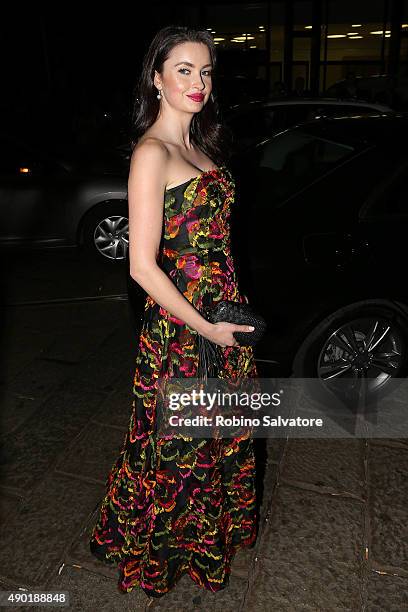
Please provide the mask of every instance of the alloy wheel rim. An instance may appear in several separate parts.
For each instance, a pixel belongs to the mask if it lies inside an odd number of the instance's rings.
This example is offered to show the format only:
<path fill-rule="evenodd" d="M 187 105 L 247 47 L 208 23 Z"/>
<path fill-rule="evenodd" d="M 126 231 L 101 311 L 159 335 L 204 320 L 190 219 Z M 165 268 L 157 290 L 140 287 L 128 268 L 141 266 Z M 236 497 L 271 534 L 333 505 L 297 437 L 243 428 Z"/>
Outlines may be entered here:
<path fill-rule="evenodd" d="M 113 260 L 123 260 L 126 256 L 128 249 L 129 242 L 128 231 L 128 218 L 121 216 L 109 216 L 100 222 L 95 229 L 94 234 L 94 243 L 96 248 L 99 252 L 103 256 Z"/>
<path fill-rule="evenodd" d="M 379 316 L 357 318 L 341 326 L 333 332 L 324 344 L 318 358 L 318 377 L 328 386 L 337 386 L 342 380 L 367 378 L 367 390 L 374 392 L 386 384 L 392 378 L 398 375 L 402 365 L 403 340 L 397 328 L 388 320 Z"/>

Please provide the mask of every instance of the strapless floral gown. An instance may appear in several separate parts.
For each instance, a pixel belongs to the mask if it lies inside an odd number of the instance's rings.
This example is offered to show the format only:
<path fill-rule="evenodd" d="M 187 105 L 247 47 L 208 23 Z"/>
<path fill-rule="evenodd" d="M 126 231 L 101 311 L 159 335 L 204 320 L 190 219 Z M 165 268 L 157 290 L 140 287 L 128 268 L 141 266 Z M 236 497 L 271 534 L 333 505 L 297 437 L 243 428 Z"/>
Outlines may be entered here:
<path fill-rule="evenodd" d="M 159 438 L 155 436 L 156 381 L 160 377 L 194 377 L 198 371 L 198 333 L 147 296 L 136 359 L 131 417 L 121 451 L 106 480 L 106 491 L 90 541 L 91 553 L 105 562 L 119 564 L 118 590 L 128 592 L 138 585 L 150 596 L 159 597 L 167 593 L 186 572 L 198 586 L 215 592 L 228 586 L 231 563 L 237 549 L 253 545 L 256 538 L 255 464 L 252 439 L 248 437 L 223 439 Z M 164 226 L 160 252 L 159 264 L 189 301 L 198 309 L 223 299 L 246 302 L 246 296 L 240 294 L 230 246 L 230 229 L 229 220 L 235 185 L 230 170 L 224 165 L 216 169 L 204 172 L 180 185 L 166 190 L 164 200 Z M 252 347 L 224 347 L 225 366 L 221 377 L 258 377 Z"/>

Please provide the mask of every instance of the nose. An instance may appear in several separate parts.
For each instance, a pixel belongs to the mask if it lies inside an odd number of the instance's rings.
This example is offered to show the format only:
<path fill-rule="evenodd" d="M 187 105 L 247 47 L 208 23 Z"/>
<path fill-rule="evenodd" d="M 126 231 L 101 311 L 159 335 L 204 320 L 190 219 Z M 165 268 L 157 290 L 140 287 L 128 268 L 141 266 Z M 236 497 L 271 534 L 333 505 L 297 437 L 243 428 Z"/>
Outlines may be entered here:
<path fill-rule="evenodd" d="M 193 79 L 193 87 L 197 87 L 199 90 L 203 90 L 205 88 L 205 84 L 202 76 L 197 76 L 197 77 Z"/>

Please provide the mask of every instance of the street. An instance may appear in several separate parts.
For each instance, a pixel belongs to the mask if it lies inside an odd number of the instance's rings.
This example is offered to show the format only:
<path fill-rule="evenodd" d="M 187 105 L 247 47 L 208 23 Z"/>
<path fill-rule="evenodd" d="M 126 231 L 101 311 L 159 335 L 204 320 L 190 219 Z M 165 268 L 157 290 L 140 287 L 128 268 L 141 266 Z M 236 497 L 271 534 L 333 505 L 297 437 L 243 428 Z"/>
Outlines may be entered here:
<path fill-rule="evenodd" d="M 125 268 L 100 264 L 69 248 L 61 251 L 24 252 L 3 258 L 2 377 L 1 515 L 0 590 L 22 590 L 69 591 L 70 610 L 97 611 L 145 610 L 149 599 L 139 588 L 125 595 L 116 589 L 117 571 L 96 560 L 89 552 L 88 541 L 109 469 L 117 456 L 131 415 L 132 387 L 138 334 L 127 299 Z M 202 591 L 186 574 L 168 595 L 156 601 L 154 608 L 178 612 L 202 609 L 227 612 L 250 611 L 399 611 L 408 609 L 408 545 L 406 513 L 408 456 L 408 442 L 403 440 L 325 439 L 257 439 L 256 443 L 260 513 L 259 532 L 255 548 L 244 552 L 244 571 L 233 568 L 229 587 L 217 594 Z M 273 369 L 259 362 L 259 375 L 270 376 Z M 31 610 L 28 605 L 16 609 Z"/>

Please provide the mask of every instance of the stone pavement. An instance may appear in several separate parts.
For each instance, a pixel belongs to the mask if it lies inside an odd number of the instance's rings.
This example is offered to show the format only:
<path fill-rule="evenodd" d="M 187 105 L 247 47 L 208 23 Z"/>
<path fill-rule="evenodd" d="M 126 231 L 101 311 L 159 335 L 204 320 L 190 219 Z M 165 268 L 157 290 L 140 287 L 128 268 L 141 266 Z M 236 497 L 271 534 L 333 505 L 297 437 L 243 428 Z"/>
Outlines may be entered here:
<path fill-rule="evenodd" d="M 88 540 L 104 490 L 104 481 L 122 443 L 130 416 L 137 333 L 130 323 L 127 301 L 105 300 L 7 308 L 3 321 L 2 340 L 1 503 L 0 589 L 69 590 L 72 611 L 121 611 L 153 610 L 141 589 L 124 595 L 116 589 L 117 570 L 100 563 L 88 551 Z M 216 595 L 199 588 L 185 575 L 171 592 L 155 603 L 154 609 L 182 612 L 193 610 L 269 612 L 360 610 L 376 612 L 408 610 L 408 539 L 407 535 L 408 449 L 407 440 L 338 440 L 256 440 L 261 507 L 259 534 L 255 548 L 244 553 L 241 565 L 234 564 L 229 587 Z M 260 375 L 268 376 L 259 363 Z M 13 609 L 32 610 L 27 606 Z"/>

